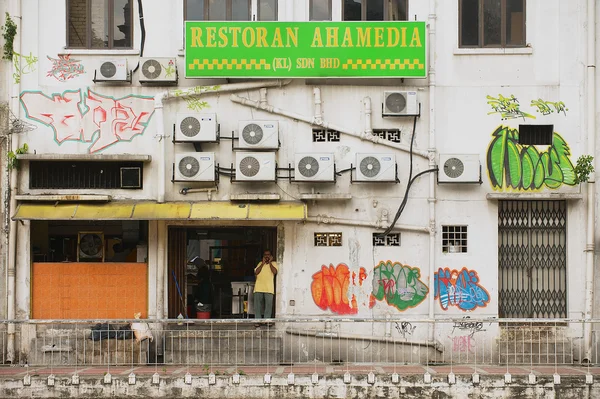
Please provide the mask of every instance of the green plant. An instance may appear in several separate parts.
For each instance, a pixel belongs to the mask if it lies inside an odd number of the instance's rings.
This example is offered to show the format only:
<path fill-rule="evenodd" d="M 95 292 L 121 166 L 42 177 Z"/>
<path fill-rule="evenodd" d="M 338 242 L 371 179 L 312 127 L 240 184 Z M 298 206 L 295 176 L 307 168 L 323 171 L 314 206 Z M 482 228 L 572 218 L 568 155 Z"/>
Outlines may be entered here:
<path fill-rule="evenodd" d="M 594 173 L 594 168 L 592 162 L 594 158 L 590 155 L 581 155 L 577 160 L 575 168 L 575 183 L 577 184 L 589 181 L 589 175 Z"/>
<path fill-rule="evenodd" d="M 6 60 L 12 61 L 13 57 L 14 49 L 14 41 L 17 31 L 17 26 L 14 22 L 10 16 L 8 12 L 6 12 L 6 19 L 5 24 L 2 28 L 2 35 L 5 42 L 3 50 L 3 54 L 2 58 Z"/>
<path fill-rule="evenodd" d="M 25 143 L 22 147 L 18 148 L 15 152 L 11 151 L 8 152 L 8 168 L 11 169 L 15 168 L 18 169 L 19 167 L 19 162 L 16 155 L 25 154 L 28 152 L 28 145 Z"/>

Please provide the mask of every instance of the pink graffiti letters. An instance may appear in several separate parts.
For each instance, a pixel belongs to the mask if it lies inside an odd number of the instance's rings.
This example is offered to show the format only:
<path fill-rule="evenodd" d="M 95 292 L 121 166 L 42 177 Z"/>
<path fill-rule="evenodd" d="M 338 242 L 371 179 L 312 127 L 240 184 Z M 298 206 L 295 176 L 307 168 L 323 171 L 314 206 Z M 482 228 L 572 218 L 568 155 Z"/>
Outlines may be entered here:
<path fill-rule="evenodd" d="M 476 271 L 463 267 L 462 271 L 439 268 L 434 277 L 434 288 L 435 294 L 434 298 L 438 299 L 443 310 L 447 310 L 449 306 L 455 306 L 464 311 L 471 311 L 481 307 L 486 307 L 490 300 L 490 296 L 486 289 L 479 284 L 479 278 Z"/>
<path fill-rule="evenodd" d="M 452 340 L 453 352 L 467 352 L 472 353 L 474 352 L 475 342 L 474 338 L 470 335 L 466 335 L 464 336 L 458 336 L 448 337 Z"/>
<path fill-rule="evenodd" d="M 78 141 L 92 144 L 88 149 L 89 153 L 95 153 L 121 141 L 131 141 L 135 136 L 143 134 L 154 112 L 153 98 L 131 95 L 118 99 L 98 94 L 89 89 L 82 94 L 82 90 L 66 91 L 62 94 L 55 94 L 48 96 L 39 91 L 33 92 L 25 92 L 21 94 L 21 102 L 28 118 L 53 128 L 55 139 L 59 145 L 66 141 Z"/>
<path fill-rule="evenodd" d="M 58 58 L 52 58 L 49 56 L 46 57 L 52 62 L 52 67 L 47 73 L 47 77 L 53 77 L 60 82 L 65 82 L 78 76 L 84 73 L 84 66 L 80 62 L 80 60 L 75 60 L 70 58 L 70 55 L 58 55 Z"/>

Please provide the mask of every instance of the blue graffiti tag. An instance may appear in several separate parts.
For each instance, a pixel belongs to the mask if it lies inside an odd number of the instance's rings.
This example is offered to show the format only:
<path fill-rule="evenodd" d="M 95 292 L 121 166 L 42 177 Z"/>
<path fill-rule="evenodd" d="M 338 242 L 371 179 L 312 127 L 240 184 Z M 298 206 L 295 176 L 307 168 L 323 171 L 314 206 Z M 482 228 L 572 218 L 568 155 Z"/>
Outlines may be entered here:
<path fill-rule="evenodd" d="M 434 298 L 438 299 L 443 310 L 447 310 L 449 306 L 455 306 L 464 311 L 471 311 L 480 308 L 486 307 L 490 300 L 490 296 L 486 289 L 479 284 L 479 280 L 477 272 L 463 267 L 461 271 L 439 268 L 434 277 Z"/>

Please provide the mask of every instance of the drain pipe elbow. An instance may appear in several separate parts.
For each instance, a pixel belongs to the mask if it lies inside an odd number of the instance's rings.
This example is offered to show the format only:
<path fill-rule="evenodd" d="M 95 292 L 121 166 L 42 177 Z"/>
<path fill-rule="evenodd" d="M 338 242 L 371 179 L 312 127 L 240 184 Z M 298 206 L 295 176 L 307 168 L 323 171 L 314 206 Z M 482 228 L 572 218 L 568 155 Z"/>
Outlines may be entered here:
<path fill-rule="evenodd" d="M 373 132 L 372 127 L 372 107 L 371 98 L 369 97 L 365 97 L 363 101 L 365 114 L 365 134 L 371 137 Z"/>

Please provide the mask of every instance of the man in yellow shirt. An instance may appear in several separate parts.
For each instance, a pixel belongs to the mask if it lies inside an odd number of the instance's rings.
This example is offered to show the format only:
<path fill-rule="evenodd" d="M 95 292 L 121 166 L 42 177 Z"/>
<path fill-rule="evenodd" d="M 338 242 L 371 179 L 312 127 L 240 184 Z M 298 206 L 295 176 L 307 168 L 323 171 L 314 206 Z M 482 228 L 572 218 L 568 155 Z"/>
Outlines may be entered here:
<path fill-rule="evenodd" d="M 263 259 L 256 267 L 254 271 L 256 278 L 254 290 L 254 303 L 255 317 L 256 319 L 272 317 L 274 291 L 274 278 L 278 271 L 277 263 L 274 261 L 270 251 L 266 249 L 263 254 Z"/>

